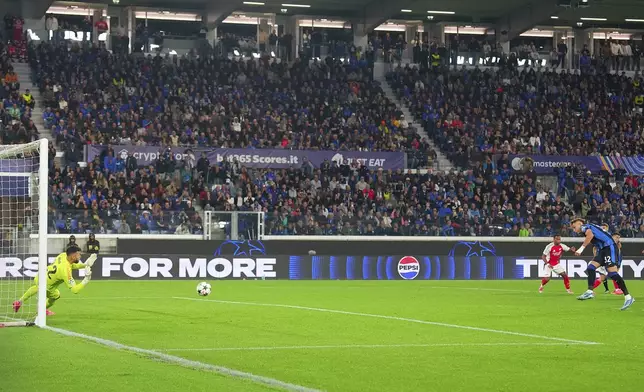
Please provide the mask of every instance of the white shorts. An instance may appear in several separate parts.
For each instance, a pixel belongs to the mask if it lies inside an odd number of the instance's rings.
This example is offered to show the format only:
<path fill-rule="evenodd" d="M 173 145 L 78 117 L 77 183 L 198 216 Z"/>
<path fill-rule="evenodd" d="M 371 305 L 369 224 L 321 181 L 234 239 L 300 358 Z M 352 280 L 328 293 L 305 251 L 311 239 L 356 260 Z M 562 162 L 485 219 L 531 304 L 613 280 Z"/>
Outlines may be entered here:
<path fill-rule="evenodd" d="M 554 265 L 556 266 L 551 266 L 550 264 L 546 264 L 543 269 L 541 277 L 551 277 L 554 272 L 556 275 L 560 275 L 564 273 L 565 273 L 565 271 L 561 265 L 559 264 Z"/>
<path fill-rule="evenodd" d="M 603 266 L 599 266 L 601 267 L 597 267 L 596 270 L 597 273 L 602 275 L 607 276 L 607 271 L 605 267 Z"/>

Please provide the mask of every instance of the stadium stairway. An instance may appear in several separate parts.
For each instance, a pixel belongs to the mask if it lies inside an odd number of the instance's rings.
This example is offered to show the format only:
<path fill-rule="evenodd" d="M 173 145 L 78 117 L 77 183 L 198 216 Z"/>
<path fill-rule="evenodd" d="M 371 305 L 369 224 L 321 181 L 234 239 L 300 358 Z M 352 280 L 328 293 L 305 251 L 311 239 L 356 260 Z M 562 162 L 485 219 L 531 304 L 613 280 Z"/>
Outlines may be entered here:
<path fill-rule="evenodd" d="M 40 134 L 41 138 L 46 138 L 55 143 L 55 139 L 48 128 L 46 129 L 43 118 L 43 111 L 44 109 L 40 92 L 38 87 L 33 84 L 31 77 L 31 70 L 28 63 L 18 62 L 12 62 L 12 65 L 18 77 L 22 94 L 25 90 L 29 89 L 36 103 L 32 113 L 32 119 Z M 56 164 L 61 165 L 64 154 L 62 151 L 58 151 L 56 157 Z"/>
<path fill-rule="evenodd" d="M 450 171 L 455 168 L 451 161 L 449 160 L 433 142 L 433 141 L 428 135 L 422 124 L 416 121 L 415 117 L 409 110 L 407 106 L 402 103 L 384 77 L 375 78 L 381 85 L 383 91 L 389 100 L 396 103 L 397 107 L 401 109 L 406 119 L 410 122 L 410 126 L 415 128 L 422 138 L 426 140 L 430 146 L 437 154 L 438 169 L 446 171 Z"/>

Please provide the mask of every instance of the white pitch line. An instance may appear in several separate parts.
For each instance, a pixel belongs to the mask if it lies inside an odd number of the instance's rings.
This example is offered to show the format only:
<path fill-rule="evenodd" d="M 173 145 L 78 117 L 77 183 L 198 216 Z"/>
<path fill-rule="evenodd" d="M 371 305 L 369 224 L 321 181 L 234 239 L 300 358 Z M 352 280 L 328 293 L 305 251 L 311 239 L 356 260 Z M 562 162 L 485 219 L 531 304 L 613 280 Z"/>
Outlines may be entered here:
<path fill-rule="evenodd" d="M 119 350 L 128 351 L 162 360 L 169 363 L 173 363 L 184 367 L 211 372 L 235 378 L 249 381 L 275 388 L 287 391 L 298 392 L 320 392 L 319 390 L 284 382 L 279 380 L 253 374 L 215 365 L 186 359 L 156 351 L 122 344 L 117 342 L 105 339 L 58 328 L 46 326 L 45 329 L 67 336 L 79 338 L 103 345 L 113 349 Z"/>
<path fill-rule="evenodd" d="M 74 297 L 65 298 L 65 300 L 81 301 L 94 300 L 140 300 L 138 299 L 153 300 L 164 299 L 166 300 L 170 297 L 153 296 L 147 297 L 143 296 L 143 297 L 130 296 L 100 297 L 81 297 L 78 296 Z"/>
<path fill-rule="evenodd" d="M 383 348 L 429 348 L 452 347 L 478 347 L 482 346 L 486 347 L 503 346 L 559 346 L 582 345 L 587 344 L 573 343 L 508 343 L 500 342 L 498 343 L 456 343 L 434 344 L 358 344 L 336 345 L 289 346 L 241 347 L 205 348 L 184 348 L 156 349 L 156 351 L 175 352 L 189 352 L 212 351 L 262 351 L 285 350 L 311 350 L 334 349 L 352 349 L 356 348 L 360 349 Z"/>
<path fill-rule="evenodd" d="M 426 288 L 430 289 L 434 288 L 439 289 L 462 290 L 480 291 L 513 292 L 529 293 L 532 292 L 536 293 L 536 291 L 525 290 L 511 289 L 505 289 L 483 288 L 474 288 L 460 287 L 438 286 L 426 286 Z"/>
<path fill-rule="evenodd" d="M 319 312 L 340 314 L 400 321 L 459 329 L 508 335 L 542 339 L 547 340 L 579 344 L 593 345 L 602 344 L 597 342 L 568 339 L 525 333 L 461 325 L 429 321 L 400 317 L 375 314 L 347 311 L 303 306 L 279 304 L 274 304 L 247 302 L 206 299 L 200 298 L 178 297 L 171 297 L 175 299 L 182 300 L 209 302 L 240 305 L 283 308 L 305 310 Z"/>

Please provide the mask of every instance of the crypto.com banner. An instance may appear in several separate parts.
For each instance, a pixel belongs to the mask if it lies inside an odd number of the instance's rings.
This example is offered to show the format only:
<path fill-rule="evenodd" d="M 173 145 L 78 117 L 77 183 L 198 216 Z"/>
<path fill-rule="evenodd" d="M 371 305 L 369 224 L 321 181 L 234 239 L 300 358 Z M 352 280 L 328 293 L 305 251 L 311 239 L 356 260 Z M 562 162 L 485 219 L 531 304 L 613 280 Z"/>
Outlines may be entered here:
<path fill-rule="evenodd" d="M 356 161 L 372 169 L 405 169 L 405 152 L 374 152 L 352 151 L 325 151 L 266 149 L 193 148 L 192 150 L 197 160 L 203 151 L 212 164 L 227 161 L 232 161 L 235 157 L 244 167 L 257 168 L 263 168 L 286 169 L 292 167 L 299 168 L 306 158 L 316 167 L 320 167 L 325 160 L 338 162 L 338 164 L 349 163 Z M 132 155 L 136 158 L 139 165 L 149 165 L 156 161 L 164 150 L 160 147 L 148 146 L 113 146 L 116 155 L 124 158 L 127 154 Z M 107 148 L 103 146 L 89 145 L 87 161 L 91 161 Z M 175 147 L 170 149 L 176 160 L 183 160 L 187 158 L 186 147 Z"/>

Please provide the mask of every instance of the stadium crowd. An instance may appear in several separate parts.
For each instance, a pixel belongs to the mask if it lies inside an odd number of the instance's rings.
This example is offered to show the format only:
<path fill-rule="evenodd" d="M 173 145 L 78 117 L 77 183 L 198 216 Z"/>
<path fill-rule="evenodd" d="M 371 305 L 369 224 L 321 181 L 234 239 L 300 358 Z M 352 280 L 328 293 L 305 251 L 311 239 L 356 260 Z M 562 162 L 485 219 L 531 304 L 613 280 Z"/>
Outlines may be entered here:
<path fill-rule="evenodd" d="M 30 91 L 26 90 L 21 91 L 21 87 L 11 62 L 12 57 L 6 44 L 0 42 L 0 78 L 1 82 L 0 91 L 0 144 L 26 143 L 36 140 L 40 137 L 39 131 L 31 118 L 31 112 L 35 103 Z"/>
<path fill-rule="evenodd" d="M 617 172 L 617 177 L 592 176 L 575 167 L 558 170 L 558 190 L 551 189 L 533 172 L 513 173 L 504 153 L 522 152 L 552 154 L 640 153 L 642 147 L 639 134 L 639 81 L 622 76 L 522 71 L 510 68 L 493 71 L 468 70 L 424 72 L 400 67 L 388 76 L 407 104 L 426 122 L 428 132 L 444 153 L 465 170 L 450 173 L 370 170 L 326 161 L 319 169 L 307 162 L 287 170 L 249 169 L 236 161 L 213 164 L 204 156 L 182 162 L 165 149 L 170 146 L 211 147 L 394 150 L 407 149 L 427 150 L 426 146 L 372 79 L 368 62 L 356 59 L 347 66 L 329 59 L 309 66 L 297 61 L 290 66 L 262 61 L 197 60 L 181 59 L 179 66 L 159 58 L 113 55 L 97 47 L 57 51 L 47 43 L 28 49 L 35 80 L 42 91 L 45 121 L 65 153 L 66 167 L 51 166 L 51 229 L 63 233 L 202 233 L 203 225 L 200 210 L 265 212 L 267 233 L 281 235 L 309 234 L 332 235 L 479 235 L 546 236 L 556 232 L 571 235 L 567 223 L 577 214 L 607 224 L 627 237 L 644 236 L 640 179 Z M 134 156 L 117 156 L 111 147 L 84 168 L 80 167 L 83 144 L 123 144 L 156 145 L 163 151 L 155 164 L 140 168 Z M 6 142 L 25 142 L 13 131 L 3 126 Z"/>
<path fill-rule="evenodd" d="M 644 94 L 641 78 L 614 73 L 538 71 L 513 67 L 504 67 L 497 70 L 467 69 L 455 70 L 443 69 L 421 70 L 410 67 L 398 67 L 387 76 L 402 99 L 425 124 L 425 130 L 446 155 L 461 166 L 467 167 L 472 158 L 484 153 L 519 153 L 553 155 L 575 155 L 580 156 L 621 154 L 625 156 L 641 155 L 644 151 L 642 135 Z"/>
<path fill-rule="evenodd" d="M 48 43 L 30 48 L 30 58 L 37 82 L 42 91 L 45 107 L 45 122 L 60 143 L 97 144 L 177 145 L 252 148 L 314 149 L 395 151 L 426 148 L 419 136 L 401 117 L 396 105 L 389 101 L 371 75 L 367 61 L 356 61 L 347 65 L 331 60 L 310 65 L 297 61 L 292 65 L 266 61 L 235 61 L 226 59 L 196 60 L 183 59 L 178 66 L 158 57 L 128 56 L 113 55 L 99 48 L 78 48 L 69 52 L 59 51 Z"/>
<path fill-rule="evenodd" d="M 619 173 L 614 186 L 608 176 L 591 176 L 579 168 L 561 169 L 556 173 L 560 178 L 560 193 L 551 192 L 534 173 L 514 174 L 508 167 L 507 157 L 478 163 L 468 171 L 447 173 L 414 173 L 402 171 L 371 171 L 363 166 L 327 162 L 317 169 L 305 161 L 301 167 L 281 170 L 249 169 L 235 161 L 212 165 L 204 154 L 193 164 L 176 160 L 172 153 L 163 153 L 154 165 L 140 168 L 134 157 L 115 157 L 113 150 L 107 149 L 104 155 L 96 158 L 84 169 L 53 170 L 51 194 L 56 207 L 56 229 L 60 232 L 105 232 L 200 233 L 203 227 L 198 210 L 263 212 L 266 219 L 266 232 L 275 235 L 457 235 L 548 236 L 558 232 L 571 237 L 569 221 L 576 215 L 607 224 L 625 237 L 644 237 L 640 183 L 637 178 Z"/>

